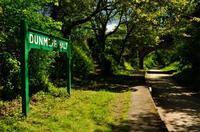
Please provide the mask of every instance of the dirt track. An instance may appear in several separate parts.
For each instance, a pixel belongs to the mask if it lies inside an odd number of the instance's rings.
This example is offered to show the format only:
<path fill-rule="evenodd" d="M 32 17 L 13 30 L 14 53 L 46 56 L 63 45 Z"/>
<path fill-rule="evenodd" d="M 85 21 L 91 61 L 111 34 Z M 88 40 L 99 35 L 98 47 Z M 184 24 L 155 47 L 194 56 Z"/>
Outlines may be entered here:
<path fill-rule="evenodd" d="M 171 79 L 171 78 L 170 74 L 163 74 L 159 71 L 155 71 L 150 73 L 146 75 L 146 78 L 148 85 L 152 87 L 152 92 L 153 98 L 156 103 L 157 108 L 160 115 L 162 119 L 165 123 L 169 131 L 190 131 L 194 132 L 200 131 L 200 93 L 191 92 L 187 89 L 174 83 Z"/>

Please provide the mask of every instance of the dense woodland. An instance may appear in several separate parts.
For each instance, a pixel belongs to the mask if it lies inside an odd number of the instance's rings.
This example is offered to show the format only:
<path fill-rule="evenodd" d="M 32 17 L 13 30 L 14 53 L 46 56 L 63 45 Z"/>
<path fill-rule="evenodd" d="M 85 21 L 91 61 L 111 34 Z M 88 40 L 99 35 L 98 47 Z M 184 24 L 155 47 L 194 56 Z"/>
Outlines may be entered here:
<path fill-rule="evenodd" d="M 131 70 L 157 68 L 165 70 L 173 70 L 175 78 L 188 84 L 197 84 L 200 80 L 200 39 L 199 35 L 200 27 L 200 2 L 197 0 L 16 0 L 0 0 L 0 92 L 0 97 L 4 100 L 9 100 L 17 97 L 20 93 L 20 48 L 21 38 L 20 23 L 22 19 L 26 19 L 31 27 L 47 32 L 51 34 L 66 38 L 70 37 L 73 48 L 72 52 L 73 54 L 73 68 L 74 86 L 77 80 L 84 80 L 92 74 L 98 74 L 96 69 L 100 69 L 98 76 L 109 76 L 119 73 L 124 70 Z M 38 50 L 32 50 L 29 59 L 29 68 L 31 93 L 41 90 L 47 91 L 53 85 L 66 86 L 66 68 L 65 55 L 56 51 L 52 52 L 42 52 Z M 112 29 L 108 28 L 113 25 Z"/>

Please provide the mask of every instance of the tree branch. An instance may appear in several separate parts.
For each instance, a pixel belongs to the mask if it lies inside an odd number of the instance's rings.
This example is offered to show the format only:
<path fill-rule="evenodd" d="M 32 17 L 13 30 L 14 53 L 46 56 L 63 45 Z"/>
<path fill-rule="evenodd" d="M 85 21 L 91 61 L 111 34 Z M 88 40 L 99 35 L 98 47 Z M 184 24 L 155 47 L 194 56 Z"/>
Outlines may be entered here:
<path fill-rule="evenodd" d="M 110 6 L 111 5 L 107 5 L 107 3 L 105 6 L 101 7 L 101 2 L 102 4 L 103 0 L 99 0 L 96 8 L 94 12 L 93 12 L 88 16 L 82 19 L 73 21 L 71 22 L 70 27 L 73 28 L 73 27 L 84 23 L 88 21 L 98 13 Z"/>
<path fill-rule="evenodd" d="M 106 34 L 106 38 L 107 37 L 113 34 L 117 31 L 121 24 L 123 24 L 122 20 L 122 16 L 123 16 L 121 13 L 118 25 L 116 26 L 114 30 Z"/>

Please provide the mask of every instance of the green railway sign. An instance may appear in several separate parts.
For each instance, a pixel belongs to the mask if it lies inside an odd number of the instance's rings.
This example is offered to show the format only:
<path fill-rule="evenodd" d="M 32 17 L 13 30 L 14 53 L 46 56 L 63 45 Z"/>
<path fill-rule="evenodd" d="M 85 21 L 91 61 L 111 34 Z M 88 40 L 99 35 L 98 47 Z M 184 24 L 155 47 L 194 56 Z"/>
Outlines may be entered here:
<path fill-rule="evenodd" d="M 66 53 L 67 57 L 67 68 L 66 66 L 68 78 L 67 79 L 67 92 L 70 96 L 71 82 L 71 44 L 69 39 L 61 38 L 62 37 L 57 37 L 47 33 L 31 28 L 28 25 L 25 21 L 22 21 L 21 26 L 21 35 L 22 39 L 21 46 L 21 80 L 22 100 L 22 112 L 26 117 L 29 110 L 29 101 L 30 103 L 29 94 L 29 82 L 28 69 L 28 65 L 29 53 L 31 49 L 37 49 L 51 51 L 57 51 Z"/>
<path fill-rule="evenodd" d="M 28 43 L 30 44 L 30 48 L 36 49 L 51 50 L 49 51 L 53 50 L 57 50 L 56 49 L 60 51 L 61 52 L 65 52 L 67 53 L 68 52 L 67 48 L 68 50 L 68 45 L 69 41 L 63 38 L 54 37 L 40 31 L 33 29 L 30 28 L 30 31 L 28 33 Z"/>

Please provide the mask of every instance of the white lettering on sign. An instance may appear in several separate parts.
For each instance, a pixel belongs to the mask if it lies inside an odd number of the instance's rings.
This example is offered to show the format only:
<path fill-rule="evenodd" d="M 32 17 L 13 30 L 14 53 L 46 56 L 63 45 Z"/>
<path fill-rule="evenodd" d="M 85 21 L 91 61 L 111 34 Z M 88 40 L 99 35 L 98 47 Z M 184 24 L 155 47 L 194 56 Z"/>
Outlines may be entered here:
<path fill-rule="evenodd" d="M 48 38 L 44 38 L 43 41 L 44 45 L 48 45 Z"/>
<path fill-rule="evenodd" d="M 29 36 L 29 41 L 32 45 L 33 41 L 33 35 L 31 33 Z"/>
<path fill-rule="evenodd" d="M 60 48 L 63 49 L 67 49 L 67 45 L 61 42 L 60 44 Z"/>
<path fill-rule="evenodd" d="M 34 43 L 37 44 L 38 44 L 38 36 L 34 36 Z"/>
<path fill-rule="evenodd" d="M 43 41 L 44 41 L 41 36 L 37 36 L 39 37 L 39 45 L 43 45 Z"/>
<path fill-rule="evenodd" d="M 44 46 L 57 48 L 59 46 L 60 49 L 65 49 L 66 51 L 68 44 L 69 43 L 62 41 L 58 40 L 49 38 L 50 37 L 35 34 L 33 33 L 29 33 L 29 43 L 31 44 Z"/>

